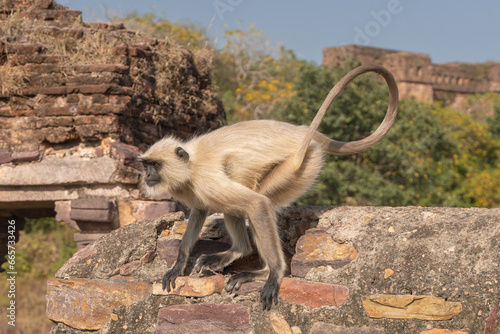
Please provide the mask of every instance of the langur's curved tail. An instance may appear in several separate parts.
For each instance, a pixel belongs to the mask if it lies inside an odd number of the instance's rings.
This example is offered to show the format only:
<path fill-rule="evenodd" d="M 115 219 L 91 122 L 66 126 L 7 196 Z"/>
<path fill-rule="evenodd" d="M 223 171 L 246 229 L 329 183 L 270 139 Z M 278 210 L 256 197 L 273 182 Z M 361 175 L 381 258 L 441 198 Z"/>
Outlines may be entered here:
<path fill-rule="evenodd" d="M 295 157 L 292 170 L 297 171 L 302 164 L 306 152 L 315 134 L 318 127 L 327 111 L 336 97 L 342 90 L 349 83 L 358 76 L 367 72 L 375 72 L 381 75 L 385 80 L 389 88 L 389 105 L 385 116 L 382 122 L 375 132 L 369 136 L 361 140 L 346 142 L 337 141 L 323 136 L 316 136 L 316 140 L 320 142 L 325 148 L 327 152 L 341 155 L 359 153 L 369 149 L 383 139 L 394 122 L 398 111 L 398 103 L 399 101 L 397 84 L 392 74 L 385 68 L 381 66 L 373 64 L 359 66 L 347 74 L 335 85 L 329 93 L 312 122 L 306 135 Z"/>

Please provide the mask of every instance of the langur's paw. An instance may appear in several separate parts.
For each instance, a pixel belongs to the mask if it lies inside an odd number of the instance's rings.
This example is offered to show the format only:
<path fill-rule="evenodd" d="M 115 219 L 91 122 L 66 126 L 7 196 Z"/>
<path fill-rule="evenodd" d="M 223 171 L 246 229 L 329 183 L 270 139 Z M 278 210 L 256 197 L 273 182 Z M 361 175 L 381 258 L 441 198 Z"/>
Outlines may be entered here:
<path fill-rule="evenodd" d="M 197 260 L 194 269 L 196 272 L 200 272 L 204 267 L 211 269 L 209 270 L 217 271 L 221 271 L 225 268 L 221 265 L 222 260 L 220 255 L 216 254 L 202 254 Z"/>
<path fill-rule="evenodd" d="M 165 274 L 162 281 L 162 288 L 163 290 L 167 289 L 167 292 L 171 292 L 171 289 L 175 289 L 176 288 L 175 283 L 176 278 L 182 274 L 177 270 L 174 267 Z"/>
<path fill-rule="evenodd" d="M 239 272 L 234 274 L 229 278 L 229 279 L 225 287 L 225 291 L 231 292 L 234 290 L 239 290 L 242 284 L 244 283 L 253 281 L 255 276 L 252 272 Z"/>
<path fill-rule="evenodd" d="M 270 310 L 272 306 L 273 302 L 274 302 L 275 306 L 278 302 L 279 292 L 279 284 L 277 281 L 273 280 L 268 280 L 263 288 L 261 292 L 261 301 L 263 306 L 263 310 Z"/>

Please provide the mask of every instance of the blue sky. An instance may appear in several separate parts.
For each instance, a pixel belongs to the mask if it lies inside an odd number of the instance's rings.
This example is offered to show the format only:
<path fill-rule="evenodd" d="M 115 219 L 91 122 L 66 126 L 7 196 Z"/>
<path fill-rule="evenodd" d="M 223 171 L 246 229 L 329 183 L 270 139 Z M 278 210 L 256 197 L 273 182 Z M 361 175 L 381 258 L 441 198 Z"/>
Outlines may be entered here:
<path fill-rule="evenodd" d="M 209 28 L 210 35 L 215 39 L 221 40 L 225 29 L 244 28 L 255 22 L 255 28 L 262 30 L 275 41 L 282 42 L 285 47 L 293 50 L 300 58 L 321 63 L 322 48 L 347 44 L 358 44 L 391 49 L 429 54 L 434 63 L 439 63 L 460 61 L 469 62 L 500 61 L 500 1 L 492 0 L 474 1 L 448 0 L 381 0 L 345 1 L 336 0 L 324 1 L 277 0 L 273 1 L 255 0 L 176 0 L 153 1 L 149 0 L 136 1 L 130 0 L 55 0 L 69 8 L 82 11 L 84 21 L 106 21 L 110 14 L 122 15 L 133 10 L 143 13 L 154 11 L 157 15 L 172 20 L 187 21 Z"/>

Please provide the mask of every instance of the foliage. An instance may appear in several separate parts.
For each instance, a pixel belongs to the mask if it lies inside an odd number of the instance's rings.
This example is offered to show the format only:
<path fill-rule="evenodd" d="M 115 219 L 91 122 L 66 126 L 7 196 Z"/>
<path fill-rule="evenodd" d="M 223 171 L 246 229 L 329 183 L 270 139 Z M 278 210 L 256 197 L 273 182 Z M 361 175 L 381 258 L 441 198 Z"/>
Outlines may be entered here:
<path fill-rule="evenodd" d="M 188 22 L 171 21 L 166 18 L 159 17 L 153 12 L 149 12 L 141 15 L 136 11 L 131 11 L 123 17 L 113 16 L 113 20 L 125 23 L 128 28 L 140 31 L 149 36 L 154 37 L 160 40 L 165 40 L 180 44 L 195 49 L 209 45 L 206 30 L 199 26 Z"/>
<path fill-rule="evenodd" d="M 488 123 L 490 126 L 491 131 L 494 137 L 495 137 L 500 140 L 500 104 L 495 106 L 494 111 L 494 115 L 490 118 L 488 119 Z"/>
<path fill-rule="evenodd" d="M 225 105 L 229 106 L 228 113 L 228 118 L 230 122 L 241 120 L 260 118 L 266 118 L 275 104 L 283 101 L 294 94 L 292 88 L 297 72 L 299 61 L 293 52 L 282 47 L 277 48 L 272 42 L 271 38 L 267 37 L 263 31 L 254 28 L 256 24 L 251 24 L 248 30 L 241 29 L 227 30 L 224 37 L 226 44 L 218 53 L 215 71 L 216 82 L 219 86 L 228 89 L 222 97 Z"/>
<path fill-rule="evenodd" d="M 400 111 L 394 126 L 383 141 L 364 153 L 350 156 L 328 156 L 319 183 L 298 204 L 373 205 L 472 206 L 492 207 L 500 205 L 498 199 L 500 195 L 497 166 L 499 160 L 499 143 L 493 139 L 487 127 L 471 120 L 468 116 L 452 109 L 403 100 L 400 105 Z M 352 83 L 340 94 L 323 120 L 319 130 L 334 139 L 346 141 L 359 139 L 368 135 L 380 124 L 386 109 L 388 92 L 382 81 L 364 75 Z M 296 94 L 290 99 L 276 107 L 272 114 L 280 119 L 300 124 L 309 124 L 330 89 L 348 70 L 343 68 L 330 69 L 307 64 L 301 68 L 295 88 Z"/>
<path fill-rule="evenodd" d="M 20 276 L 48 277 L 52 277 L 65 261 L 69 259 L 76 251 L 76 246 L 73 240 L 75 230 L 63 223 L 57 223 L 54 218 L 43 218 L 41 219 L 27 219 L 24 230 L 20 232 L 20 238 L 16 245 L 16 270 Z"/>

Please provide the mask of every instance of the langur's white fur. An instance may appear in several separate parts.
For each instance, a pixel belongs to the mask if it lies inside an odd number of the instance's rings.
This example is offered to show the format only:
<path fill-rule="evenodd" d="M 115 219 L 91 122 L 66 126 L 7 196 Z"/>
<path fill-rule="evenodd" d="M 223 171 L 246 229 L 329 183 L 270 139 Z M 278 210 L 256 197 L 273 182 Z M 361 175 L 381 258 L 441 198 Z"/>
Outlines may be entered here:
<path fill-rule="evenodd" d="M 393 123 L 397 113 L 398 103 L 398 91 L 393 76 L 385 69 L 376 65 L 358 67 L 343 78 L 331 91 L 310 127 L 269 120 L 255 120 L 227 126 L 185 142 L 169 137 L 159 141 L 139 158 L 144 161 L 157 162 L 161 166 L 157 173 L 162 181 L 146 189 L 151 194 L 160 194 L 168 191 L 176 199 L 193 209 L 181 246 L 177 264 L 164 276 L 163 287 L 175 286 L 175 278 L 183 274 L 187 259 L 208 211 L 223 212 L 233 244 L 230 250 L 219 254 L 203 256 L 198 260 L 198 266 L 208 266 L 214 269 L 222 269 L 236 259 L 249 253 L 251 249 L 244 227 L 244 218 L 248 217 L 259 253 L 264 263 L 264 268 L 257 272 L 235 275 L 228 282 L 230 291 L 248 280 L 269 278 L 262 292 L 262 298 L 265 308 L 270 308 L 270 304 L 277 301 L 279 283 L 284 274 L 286 267 L 275 222 L 275 211 L 293 202 L 315 182 L 320 172 L 324 153 L 348 154 L 361 152 L 373 146 L 383 138 Z M 379 128 L 371 136 L 359 141 L 346 143 L 333 140 L 315 131 L 326 111 L 337 94 L 355 77 L 371 70 L 382 75 L 389 86 L 390 99 L 387 114 Z"/>

